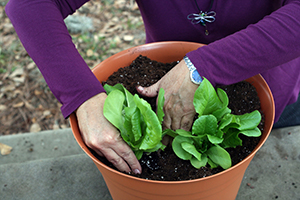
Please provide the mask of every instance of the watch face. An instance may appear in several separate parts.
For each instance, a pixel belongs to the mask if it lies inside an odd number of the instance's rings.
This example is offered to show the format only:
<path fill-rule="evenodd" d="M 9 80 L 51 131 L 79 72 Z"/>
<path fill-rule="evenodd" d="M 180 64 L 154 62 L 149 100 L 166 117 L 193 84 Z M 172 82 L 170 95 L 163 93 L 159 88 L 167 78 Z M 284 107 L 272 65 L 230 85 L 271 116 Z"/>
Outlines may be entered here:
<path fill-rule="evenodd" d="M 194 83 L 199 84 L 202 82 L 202 79 L 197 70 L 193 70 L 191 74 L 191 77 Z"/>

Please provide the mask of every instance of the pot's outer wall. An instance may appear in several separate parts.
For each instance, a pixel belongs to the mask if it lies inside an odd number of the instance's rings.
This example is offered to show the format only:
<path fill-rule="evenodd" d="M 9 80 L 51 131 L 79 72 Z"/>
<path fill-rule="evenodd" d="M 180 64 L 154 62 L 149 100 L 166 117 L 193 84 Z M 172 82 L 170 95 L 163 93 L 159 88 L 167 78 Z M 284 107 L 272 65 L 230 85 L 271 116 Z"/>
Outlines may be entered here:
<path fill-rule="evenodd" d="M 237 194 L 246 169 L 257 151 L 259 150 L 266 140 L 270 133 L 274 122 L 275 110 L 274 101 L 270 90 L 263 78 L 259 75 L 257 75 L 246 80 L 256 87 L 261 104 L 262 109 L 265 115 L 265 125 L 263 135 L 258 145 L 250 155 L 241 162 L 234 166 L 220 173 L 205 178 L 187 181 L 153 181 L 138 178 L 121 173 L 108 167 L 99 161 L 88 149 L 82 139 L 75 114 L 70 115 L 70 123 L 75 138 L 80 146 L 93 161 L 102 174 L 113 199 L 116 200 L 139 200 L 143 199 L 156 200 L 169 200 L 193 199 L 234 200 Z M 122 67 L 128 66 L 139 54 L 161 62 L 172 62 L 176 60 L 181 60 L 186 53 L 203 46 L 203 44 L 184 42 L 162 42 L 138 46 L 121 52 L 109 58 L 102 62 L 93 69 L 93 72 L 99 81 L 104 81 L 115 71 Z"/>

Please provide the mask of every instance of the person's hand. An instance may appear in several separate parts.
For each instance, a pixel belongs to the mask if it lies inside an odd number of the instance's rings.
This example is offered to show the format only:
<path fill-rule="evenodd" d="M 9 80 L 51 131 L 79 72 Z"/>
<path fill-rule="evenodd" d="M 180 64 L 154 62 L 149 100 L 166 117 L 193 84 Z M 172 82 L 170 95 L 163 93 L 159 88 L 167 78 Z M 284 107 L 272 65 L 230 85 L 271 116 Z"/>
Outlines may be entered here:
<path fill-rule="evenodd" d="M 199 86 L 191 82 L 189 74 L 189 70 L 186 65 L 183 60 L 179 63 L 156 83 L 149 87 L 144 87 L 138 86 L 137 90 L 141 95 L 149 97 L 155 97 L 158 93 L 160 88 L 163 88 L 165 91 L 165 99 L 164 110 L 165 116 L 163 122 L 163 129 L 167 129 L 169 128 L 173 130 L 179 129 L 183 129 L 189 131 L 192 125 L 194 116 L 196 114 L 193 103 L 194 93 Z"/>
<path fill-rule="evenodd" d="M 87 146 L 92 149 L 101 156 L 105 156 L 116 168 L 123 172 L 130 172 L 132 171 L 137 174 L 141 173 L 141 167 L 135 155 L 129 146 L 124 142 L 119 133 L 117 129 L 104 117 L 103 112 L 103 108 L 104 102 L 107 96 L 105 93 L 100 93 L 83 103 L 76 111 L 79 126 L 83 139 Z"/>

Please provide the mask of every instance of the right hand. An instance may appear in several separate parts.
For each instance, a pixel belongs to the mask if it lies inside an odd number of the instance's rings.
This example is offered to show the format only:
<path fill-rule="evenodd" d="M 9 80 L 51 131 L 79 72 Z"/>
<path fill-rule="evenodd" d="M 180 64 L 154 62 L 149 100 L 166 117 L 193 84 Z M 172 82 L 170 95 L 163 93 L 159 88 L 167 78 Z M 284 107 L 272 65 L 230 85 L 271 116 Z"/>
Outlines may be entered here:
<path fill-rule="evenodd" d="M 138 174 L 140 174 L 142 170 L 140 164 L 135 155 L 129 146 L 124 142 L 117 129 L 104 117 L 103 112 L 103 108 L 105 100 L 107 96 L 106 93 L 101 93 L 89 99 L 82 104 L 76 111 L 79 126 L 83 139 L 87 146 L 92 149 L 101 156 L 105 156 L 117 169 L 123 172 L 131 172 Z"/>
<path fill-rule="evenodd" d="M 155 97 L 158 93 L 161 87 L 165 90 L 164 114 L 165 114 L 163 122 L 163 129 L 173 129 L 171 130 L 183 129 L 189 131 L 192 126 L 194 117 L 196 113 L 193 103 L 194 94 L 198 87 L 198 85 L 194 84 L 190 79 L 190 72 L 184 61 L 182 60 L 156 83 L 148 87 L 137 87 L 138 93 L 144 96 L 149 97 Z"/>

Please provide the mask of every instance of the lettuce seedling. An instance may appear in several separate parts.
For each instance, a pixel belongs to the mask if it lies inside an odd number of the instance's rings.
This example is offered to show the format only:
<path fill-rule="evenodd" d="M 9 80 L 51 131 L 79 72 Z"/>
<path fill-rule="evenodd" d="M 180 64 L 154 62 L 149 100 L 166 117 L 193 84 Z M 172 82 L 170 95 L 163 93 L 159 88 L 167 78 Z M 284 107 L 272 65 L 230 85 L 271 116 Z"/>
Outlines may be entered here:
<path fill-rule="evenodd" d="M 240 146 L 242 145 L 242 140 L 238 137 L 240 133 L 250 137 L 257 137 L 261 135 L 260 131 L 257 127 L 261 120 L 261 114 L 258 110 L 242 115 L 233 115 L 228 107 L 229 100 L 226 92 L 218 87 L 217 91 L 205 77 L 203 81 L 195 92 L 193 103 L 198 117 L 194 122 L 192 126 L 191 132 L 180 129 L 173 131 L 169 129 L 165 130 L 163 134 L 167 134 L 175 138 L 172 143 L 173 150 L 178 157 L 184 160 L 190 160 L 191 164 L 196 168 L 200 168 L 209 164 L 211 168 L 214 168 L 220 166 L 224 169 L 231 168 L 231 159 L 229 153 L 224 149 L 226 148 Z"/>
<path fill-rule="evenodd" d="M 104 104 L 103 113 L 107 120 L 113 124 L 120 132 L 121 136 L 125 142 L 129 145 L 135 154 L 138 160 L 141 158 L 144 152 L 153 152 L 159 149 L 164 149 L 165 147 L 162 143 L 162 123 L 164 115 L 163 109 L 164 101 L 164 90 L 160 89 L 158 97 L 157 110 L 157 114 L 153 111 L 149 103 L 143 99 L 138 96 L 137 94 L 133 95 L 121 84 L 116 84 L 115 86 L 111 86 L 106 84 L 104 87 L 108 95 L 106 99 Z"/>

